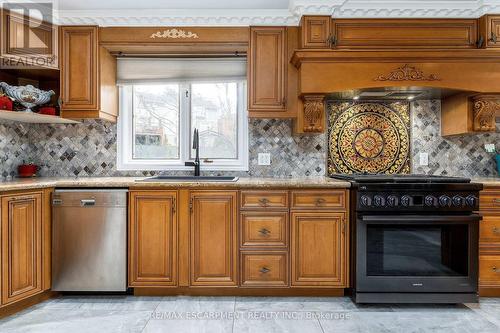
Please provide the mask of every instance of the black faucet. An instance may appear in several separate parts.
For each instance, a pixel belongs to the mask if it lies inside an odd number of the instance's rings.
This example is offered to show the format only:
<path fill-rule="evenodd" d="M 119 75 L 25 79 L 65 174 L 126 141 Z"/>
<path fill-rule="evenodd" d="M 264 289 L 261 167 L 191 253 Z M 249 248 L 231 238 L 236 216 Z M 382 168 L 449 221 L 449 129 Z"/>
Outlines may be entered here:
<path fill-rule="evenodd" d="M 194 176 L 200 176 L 200 167 L 199 148 L 199 133 L 197 129 L 195 127 L 194 131 L 193 140 L 193 144 L 192 148 L 196 150 L 196 154 L 194 162 L 188 161 L 190 162 L 185 162 L 185 166 L 194 166 Z"/>

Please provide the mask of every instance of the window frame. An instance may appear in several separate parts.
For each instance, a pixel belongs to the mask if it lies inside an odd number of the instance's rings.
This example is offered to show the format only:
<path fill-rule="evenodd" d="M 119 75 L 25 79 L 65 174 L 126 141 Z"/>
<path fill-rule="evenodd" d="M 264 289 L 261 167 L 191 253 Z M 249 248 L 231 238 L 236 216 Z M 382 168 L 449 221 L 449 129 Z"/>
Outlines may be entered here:
<path fill-rule="evenodd" d="M 154 171 L 162 171 L 193 170 L 193 167 L 183 165 L 188 161 L 194 161 L 190 159 L 191 133 L 191 84 L 204 83 L 236 82 L 238 95 L 237 112 L 237 159 L 210 159 L 211 162 L 207 163 L 201 158 L 201 171 L 248 171 L 249 164 L 248 157 L 248 116 L 246 96 L 246 79 L 222 79 L 212 78 L 208 80 L 193 80 L 177 82 L 179 86 L 179 159 L 133 159 L 134 140 L 133 115 L 133 84 L 119 85 L 119 114 L 117 123 L 117 169 L 127 171 L 139 171 L 143 170 Z M 168 81 L 162 82 L 156 82 L 156 84 L 173 83 Z M 188 90 L 188 96 L 184 93 Z"/>

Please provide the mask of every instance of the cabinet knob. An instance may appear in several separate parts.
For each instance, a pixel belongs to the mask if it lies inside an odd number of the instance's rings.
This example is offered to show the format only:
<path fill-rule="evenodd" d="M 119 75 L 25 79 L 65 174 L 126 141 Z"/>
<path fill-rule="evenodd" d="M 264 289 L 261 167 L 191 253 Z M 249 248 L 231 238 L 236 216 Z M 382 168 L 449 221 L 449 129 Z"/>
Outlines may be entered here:
<path fill-rule="evenodd" d="M 259 203 L 263 206 L 267 206 L 269 202 L 269 200 L 265 198 L 261 198 L 260 200 L 259 198 Z"/>
<path fill-rule="evenodd" d="M 492 271 L 496 273 L 500 273 L 500 269 L 499 271 L 496 266 L 493 266 L 492 269 Z"/>
<path fill-rule="evenodd" d="M 498 234 L 500 233 L 500 231 L 497 227 L 493 227 L 493 231 L 492 229 L 493 233 Z"/>
<path fill-rule="evenodd" d="M 497 37 L 495 33 L 493 32 L 492 31 L 490 41 L 494 43 L 498 42 L 497 41 Z"/>
<path fill-rule="evenodd" d="M 259 233 L 265 236 L 269 234 L 270 232 L 268 229 L 264 228 L 263 228 L 259 230 Z"/>
<path fill-rule="evenodd" d="M 321 198 L 317 198 L 315 202 L 316 204 L 316 206 L 320 206 L 324 204 L 325 203 L 325 199 Z"/>
<path fill-rule="evenodd" d="M 259 271 L 264 274 L 269 272 L 270 270 L 270 269 L 266 267 L 262 267 Z"/>

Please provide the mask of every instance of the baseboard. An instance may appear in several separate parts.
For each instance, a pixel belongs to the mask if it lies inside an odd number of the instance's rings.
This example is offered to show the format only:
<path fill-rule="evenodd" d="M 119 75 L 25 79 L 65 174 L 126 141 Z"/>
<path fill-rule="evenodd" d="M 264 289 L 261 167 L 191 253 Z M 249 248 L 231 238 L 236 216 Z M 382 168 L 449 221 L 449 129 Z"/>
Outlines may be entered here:
<path fill-rule="evenodd" d="M 0 318 L 4 318 L 27 308 L 51 298 L 58 296 L 59 293 L 48 290 L 32 296 L 4 306 L 0 307 Z"/>
<path fill-rule="evenodd" d="M 177 295 L 200 296 L 309 296 L 313 297 L 324 296 L 330 296 L 339 297 L 344 296 L 344 288 L 281 288 L 224 288 L 190 288 L 186 287 L 176 288 L 146 287 L 136 287 L 134 290 L 134 296 L 173 296 Z"/>
<path fill-rule="evenodd" d="M 494 288 L 488 288 L 480 287 L 479 290 L 479 296 L 482 297 L 500 297 L 500 287 Z"/>

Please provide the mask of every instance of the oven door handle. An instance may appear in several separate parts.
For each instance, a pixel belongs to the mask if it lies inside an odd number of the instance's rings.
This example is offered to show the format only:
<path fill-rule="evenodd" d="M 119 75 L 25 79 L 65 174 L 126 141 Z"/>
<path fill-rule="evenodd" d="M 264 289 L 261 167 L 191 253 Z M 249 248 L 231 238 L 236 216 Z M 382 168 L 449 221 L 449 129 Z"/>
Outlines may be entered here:
<path fill-rule="evenodd" d="M 361 216 L 360 219 L 365 222 L 384 222 L 391 221 L 414 222 L 425 221 L 442 222 L 472 222 L 479 221 L 483 218 L 477 214 L 471 214 L 469 215 L 452 215 L 448 216 L 438 215 L 369 215 Z"/>

